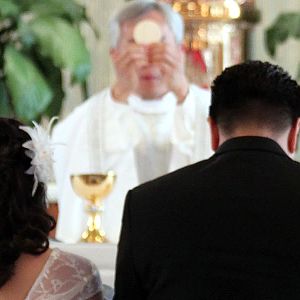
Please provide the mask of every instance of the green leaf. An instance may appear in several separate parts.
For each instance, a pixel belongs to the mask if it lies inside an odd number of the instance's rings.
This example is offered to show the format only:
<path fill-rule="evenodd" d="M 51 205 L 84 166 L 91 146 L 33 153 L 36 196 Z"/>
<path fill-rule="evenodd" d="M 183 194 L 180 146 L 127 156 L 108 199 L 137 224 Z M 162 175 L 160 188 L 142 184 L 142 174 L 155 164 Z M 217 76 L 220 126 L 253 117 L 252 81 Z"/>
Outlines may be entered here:
<path fill-rule="evenodd" d="M 12 115 L 12 113 L 9 101 L 9 97 L 7 89 L 5 85 L 4 81 L 0 80 L 0 116 L 3 117 L 11 117 Z"/>
<path fill-rule="evenodd" d="M 56 93 L 53 99 L 53 100 L 47 108 L 44 114 L 50 118 L 51 118 L 55 116 L 59 116 L 61 111 L 64 97 L 64 93 L 60 93 L 59 95 L 57 94 Z"/>
<path fill-rule="evenodd" d="M 65 94 L 62 88 L 62 76 L 60 70 L 52 65 L 52 69 L 50 66 L 49 70 L 52 70 L 51 74 L 48 79 L 49 79 L 49 84 L 51 87 L 54 93 L 53 99 L 46 109 L 45 113 L 48 117 L 59 116 L 59 115 L 61 111 L 64 98 Z"/>
<path fill-rule="evenodd" d="M 300 38 L 300 13 L 296 14 L 295 12 L 295 14 L 291 14 L 290 17 L 289 23 L 290 33 L 293 38 Z"/>
<path fill-rule="evenodd" d="M 36 42 L 36 38 L 30 26 L 25 22 L 21 20 L 18 23 L 18 25 L 17 32 L 20 40 L 25 49 L 28 49 L 32 47 Z"/>
<path fill-rule="evenodd" d="M 91 67 L 90 56 L 79 30 L 63 19 L 56 17 L 47 17 L 43 18 L 38 18 L 32 21 L 30 25 L 37 38 L 37 42 L 40 48 L 41 54 L 52 59 L 54 65 L 60 68 L 66 68 L 71 71 L 73 79 L 78 82 L 84 81 L 90 73 Z"/>
<path fill-rule="evenodd" d="M 267 50 L 270 55 L 270 56 L 274 57 L 275 55 L 276 49 L 278 42 L 276 30 L 273 28 L 268 28 L 265 33 L 264 37 L 265 41 L 265 43 Z"/>
<path fill-rule="evenodd" d="M 267 29 L 265 33 L 265 43 L 268 51 L 271 56 L 275 56 L 277 47 L 291 37 L 294 38 L 300 38 L 300 13 L 284 13 L 280 14 L 273 24 L 269 27 Z"/>
<path fill-rule="evenodd" d="M 85 8 L 77 3 L 73 0 L 35 0 L 28 9 L 32 12 L 37 16 L 53 16 L 64 17 L 68 19 L 72 22 L 79 22 L 86 19 Z"/>
<path fill-rule="evenodd" d="M 19 11 L 19 7 L 15 4 L 13 0 L 0 0 L 0 16 L 1 18 L 6 17 L 14 16 L 18 15 Z"/>
<path fill-rule="evenodd" d="M 296 77 L 297 80 L 300 81 L 300 63 L 298 63 L 298 65 Z"/>
<path fill-rule="evenodd" d="M 19 119 L 26 123 L 38 117 L 45 109 L 49 104 L 52 98 L 52 92 L 47 83 L 40 72 L 31 60 L 11 46 L 9 46 L 5 49 L 4 58 L 5 65 L 4 67 L 4 71 L 6 75 L 6 80 L 9 91 L 16 114 Z"/>
<path fill-rule="evenodd" d="M 50 118 L 54 116 L 58 116 L 60 113 L 62 107 L 63 101 L 65 95 L 63 90 L 62 87 L 63 86 L 61 70 L 53 65 L 53 64 L 49 59 L 42 57 L 37 53 L 35 53 L 34 59 L 38 65 L 40 70 L 44 75 L 46 78 L 47 76 L 47 81 L 53 92 L 53 98 L 46 110 L 44 114 L 50 117 Z"/>

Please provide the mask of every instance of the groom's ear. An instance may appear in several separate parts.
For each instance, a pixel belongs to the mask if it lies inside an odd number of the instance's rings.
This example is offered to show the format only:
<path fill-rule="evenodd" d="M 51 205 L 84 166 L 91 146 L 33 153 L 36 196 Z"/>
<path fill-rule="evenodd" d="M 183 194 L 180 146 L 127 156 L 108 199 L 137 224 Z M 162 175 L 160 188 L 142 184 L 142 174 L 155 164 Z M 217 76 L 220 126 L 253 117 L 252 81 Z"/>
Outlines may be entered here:
<path fill-rule="evenodd" d="M 208 121 L 210 129 L 211 139 L 211 147 L 213 151 L 216 151 L 219 146 L 220 140 L 219 129 L 215 120 L 210 117 L 208 117 Z"/>
<path fill-rule="evenodd" d="M 300 122 L 300 118 L 298 118 L 292 125 L 292 127 L 290 128 L 287 145 L 288 147 L 288 151 L 292 154 L 294 154 L 296 152 L 297 148 L 299 134 Z"/>

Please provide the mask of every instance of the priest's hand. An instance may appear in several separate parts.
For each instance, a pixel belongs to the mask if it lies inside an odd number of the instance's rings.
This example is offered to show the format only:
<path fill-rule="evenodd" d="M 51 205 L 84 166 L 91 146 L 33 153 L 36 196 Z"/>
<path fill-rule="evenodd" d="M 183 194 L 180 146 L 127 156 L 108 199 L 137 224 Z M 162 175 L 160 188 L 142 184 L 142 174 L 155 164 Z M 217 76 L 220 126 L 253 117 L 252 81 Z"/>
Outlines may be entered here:
<path fill-rule="evenodd" d="M 167 43 L 158 43 L 150 46 L 149 50 L 150 62 L 157 65 L 161 68 L 164 79 L 168 86 L 169 90 L 173 92 L 177 97 L 179 103 L 184 101 L 188 93 L 189 86 L 187 78 L 185 74 L 185 55 L 182 47 L 178 44 L 178 51 L 174 51 L 174 47 L 169 46 Z"/>
<path fill-rule="evenodd" d="M 111 57 L 115 68 L 116 74 L 116 81 L 112 88 L 112 95 L 117 101 L 125 102 L 130 94 L 135 90 L 138 84 L 138 75 L 137 73 L 139 69 L 148 64 L 148 58 L 145 47 L 136 44 L 132 44 L 123 51 L 122 49 L 115 51 L 111 52 Z"/>

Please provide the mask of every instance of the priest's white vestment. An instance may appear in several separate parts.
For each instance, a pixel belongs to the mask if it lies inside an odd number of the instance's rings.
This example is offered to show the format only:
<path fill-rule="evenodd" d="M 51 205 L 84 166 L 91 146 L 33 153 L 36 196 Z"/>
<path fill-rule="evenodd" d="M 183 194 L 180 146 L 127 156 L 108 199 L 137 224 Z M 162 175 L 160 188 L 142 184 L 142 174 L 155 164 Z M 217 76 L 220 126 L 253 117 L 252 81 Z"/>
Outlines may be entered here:
<path fill-rule="evenodd" d="M 87 218 L 84 209 L 84 202 L 73 192 L 70 181 L 70 174 L 102 173 L 111 170 L 115 172 L 117 176 L 116 183 L 112 192 L 104 201 L 105 209 L 103 216 L 103 226 L 108 240 L 117 244 L 119 237 L 124 201 L 128 190 L 141 183 L 200 160 L 207 158 L 211 155 L 209 127 L 207 121 L 210 98 L 210 92 L 190 84 L 188 95 L 182 104 L 176 105 L 177 100 L 173 93 L 169 93 L 159 100 L 142 100 L 138 97 L 133 95 L 129 97 L 128 103 L 124 104 L 117 102 L 112 98 L 110 88 L 95 95 L 78 107 L 64 120 L 54 128 L 52 138 L 55 145 L 54 158 L 54 165 L 57 187 L 59 210 L 59 217 L 57 225 L 57 239 L 67 242 L 77 242 L 86 226 Z"/>

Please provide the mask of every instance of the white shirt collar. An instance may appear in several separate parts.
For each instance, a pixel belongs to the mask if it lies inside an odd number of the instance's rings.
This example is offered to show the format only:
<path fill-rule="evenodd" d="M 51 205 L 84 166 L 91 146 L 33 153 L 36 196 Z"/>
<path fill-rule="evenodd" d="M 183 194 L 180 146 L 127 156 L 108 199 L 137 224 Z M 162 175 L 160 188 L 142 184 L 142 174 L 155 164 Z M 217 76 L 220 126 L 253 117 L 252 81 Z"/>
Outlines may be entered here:
<path fill-rule="evenodd" d="M 167 93 L 162 99 L 158 99 L 144 100 L 139 97 L 135 95 L 130 96 L 128 100 L 129 105 L 134 111 L 145 114 L 163 114 L 172 112 L 175 110 L 177 101 L 176 97 L 171 93 Z"/>

